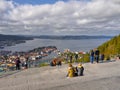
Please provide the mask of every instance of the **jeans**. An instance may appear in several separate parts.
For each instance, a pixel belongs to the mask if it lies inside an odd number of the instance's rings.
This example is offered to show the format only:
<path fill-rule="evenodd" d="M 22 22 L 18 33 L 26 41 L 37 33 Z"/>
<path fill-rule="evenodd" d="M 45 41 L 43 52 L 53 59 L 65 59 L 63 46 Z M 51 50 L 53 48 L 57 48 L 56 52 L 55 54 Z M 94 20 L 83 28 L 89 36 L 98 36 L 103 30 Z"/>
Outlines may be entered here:
<path fill-rule="evenodd" d="M 90 56 L 90 62 L 93 63 L 94 61 L 94 56 Z"/>

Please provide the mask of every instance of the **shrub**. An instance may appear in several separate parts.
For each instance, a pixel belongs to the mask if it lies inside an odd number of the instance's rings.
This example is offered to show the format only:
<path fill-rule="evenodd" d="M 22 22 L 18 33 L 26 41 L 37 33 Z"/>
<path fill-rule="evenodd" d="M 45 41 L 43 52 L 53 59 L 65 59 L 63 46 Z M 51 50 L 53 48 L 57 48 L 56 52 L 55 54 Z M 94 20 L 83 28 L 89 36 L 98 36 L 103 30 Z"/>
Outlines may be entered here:
<path fill-rule="evenodd" d="M 41 67 L 45 66 L 49 66 L 49 64 L 45 62 L 44 63 L 40 63 L 39 66 Z"/>

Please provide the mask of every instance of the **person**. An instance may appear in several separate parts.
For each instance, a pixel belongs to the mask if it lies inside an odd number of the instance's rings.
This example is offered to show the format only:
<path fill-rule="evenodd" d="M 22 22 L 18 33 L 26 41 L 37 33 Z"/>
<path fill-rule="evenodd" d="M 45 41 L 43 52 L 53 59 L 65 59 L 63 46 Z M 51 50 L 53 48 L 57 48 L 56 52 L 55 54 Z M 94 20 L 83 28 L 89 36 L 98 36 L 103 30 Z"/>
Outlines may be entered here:
<path fill-rule="evenodd" d="M 16 70 L 20 70 L 20 64 L 21 62 L 19 56 L 16 60 Z"/>
<path fill-rule="evenodd" d="M 99 53 L 100 53 L 98 49 L 96 49 L 95 52 L 95 58 L 97 63 L 99 63 Z"/>
<path fill-rule="evenodd" d="M 70 63 L 72 63 L 72 58 L 73 58 L 71 54 L 70 59 Z"/>
<path fill-rule="evenodd" d="M 58 59 L 56 64 L 59 66 L 63 65 L 62 64 L 62 61 L 59 59 Z"/>
<path fill-rule="evenodd" d="M 80 62 L 77 67 L 78 72 L 78 76 L 83 76 L 84 68 Z"/>
<path fill-rule="evenodd" d="M 54 66 L 53 61 L 51 61 L 50 64 L 50 66 Z"/>
<path fill-rule="evenodd" d="M 90 62 L 93 63 L 94 61 L 94 52 L 95 51 L 91 50 L 90 55 Z"/>
<path fill-rule="evenodd" d="M 74 68 L 70 62 L 68 69 L 67 77 L 74 77 L 74 74 L 75 72 Z"/>
<path fill-rule="evenodd" d="M 55 58 L 50 62 L 50 66 L 56 66 L 57 62 L 57 58 Z"/>
<path fill-rule="evenodd" d="M 56 66 L 56 62 L 57 61 L 53 60 L 50 62 L 50 66 Z"/>
<path fill-rule="evenodd" d="M 25 69 L 28 69 L 28 60 L 25 60 L 24 65 L 25 65 Z"/>
<path fill-rule="evenodd" d="M 66 63 L 68 63 L 68 54 L 66 54 Z"/>
<path fill-rule="evenodd" d="M 105 56 L 103 55 L 105 54 L 101 54 L 100 57 L 101 61 L 103 62 Z"/>
<path fill-rule="evenodd" d="M 77 66 L 74 68 L 75 70 L 74 76 L 78 76 L 78 71 Z"/>
<path fill-rule="evenodd" d="M 76 63 L 78 60 L 78 53 L 76 53 L 75 55 Z"/>

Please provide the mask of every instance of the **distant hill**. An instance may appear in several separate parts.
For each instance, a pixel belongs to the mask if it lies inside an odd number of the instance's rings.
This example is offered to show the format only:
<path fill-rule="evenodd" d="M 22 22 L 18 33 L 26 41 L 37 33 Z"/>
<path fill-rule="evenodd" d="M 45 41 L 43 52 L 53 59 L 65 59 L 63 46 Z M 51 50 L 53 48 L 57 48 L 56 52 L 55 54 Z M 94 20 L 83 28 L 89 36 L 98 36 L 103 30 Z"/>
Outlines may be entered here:
<path fill-rule="evenodd" d="M 6 35 L 0 34 L 0 41 L 4 41 L 8 40 L 6 41 L 11 40 L 29 40 L 34 39 L 32 37 L 28 37 L 15 35 Z"/>
<path fill-rule="evenodd" d="M 120 54 L 120 35 L 113 37 L 112 39 L 104 43 L 97 48 L 99 49 L 101 53 L 103 53 L 107 56 L 113 55 L 117 55 Z"/>
<path fill-rule="evenodd" d="M 53 36 L 47 35 L 43 35 L 41 36 L 37 36 L 34 38 L 47 39 L 54 39 L 67 40 L 76 39 L 74 40 L 85 39 L 97 39 L 108 38 L 112 38 L 112 36 L 90 36 L 84 35 L 76 36 L 68 35 L 70 36 L 65 35 L 67 36 Z"/>
<path fill-rule="evenodd" d="M 5 46 L 12 46 L 16 44 L 25 43 L 27 39 L 28 40 L 32 40 L 34 38 L 25 36 L 13 35 L 6 35 L 0 34 L 0 49 L 4 49 Z"/>

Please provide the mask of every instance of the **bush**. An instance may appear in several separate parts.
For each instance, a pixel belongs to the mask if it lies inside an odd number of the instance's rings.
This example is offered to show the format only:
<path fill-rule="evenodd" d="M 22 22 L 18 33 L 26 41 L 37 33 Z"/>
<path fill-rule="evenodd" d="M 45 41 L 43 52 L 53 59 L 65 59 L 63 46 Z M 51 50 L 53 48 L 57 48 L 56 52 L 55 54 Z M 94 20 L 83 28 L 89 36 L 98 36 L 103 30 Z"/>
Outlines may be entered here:
<path fill-rule="evenodd" d="M 40 63 L 39 66 L 41 67 L 45 66 L 49 66 L 49 64 L 45 62 L 44 63 Z"/>
<path fill-rule="evenodd" d="M 89 56 L 90 58 L 89 54 L 84 54 L 84 56 L 83 54 L 81 58 L 79 58 L 78 62 L 89 62 L 90 60 Z"/>

